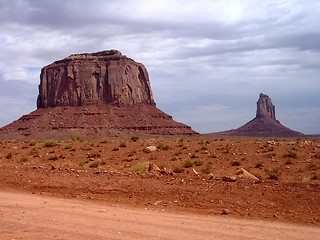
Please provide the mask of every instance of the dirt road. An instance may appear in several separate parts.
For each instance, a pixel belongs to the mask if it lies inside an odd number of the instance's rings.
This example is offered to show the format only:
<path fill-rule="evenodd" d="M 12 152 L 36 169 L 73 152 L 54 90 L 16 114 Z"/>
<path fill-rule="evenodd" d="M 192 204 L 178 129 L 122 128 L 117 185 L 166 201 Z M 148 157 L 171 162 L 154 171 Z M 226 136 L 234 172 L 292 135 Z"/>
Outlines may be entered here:
<path fill-rule="evenodd" d="M 222 217 L 175 213 L 150 209 L 135 208 L 123 206 L 112 206 L 102 202 L 83 201 L 71 199 L 64 199 L 41 195 L 34 195 L 27 193 L 0 191 L 0 239 L 60 239 L 174 239 L 295 239 L 317 239 L 320 235 L 320 228 L 299 225 L 292 225 L 283 223 L 235 219 L 228 216 Z"/>

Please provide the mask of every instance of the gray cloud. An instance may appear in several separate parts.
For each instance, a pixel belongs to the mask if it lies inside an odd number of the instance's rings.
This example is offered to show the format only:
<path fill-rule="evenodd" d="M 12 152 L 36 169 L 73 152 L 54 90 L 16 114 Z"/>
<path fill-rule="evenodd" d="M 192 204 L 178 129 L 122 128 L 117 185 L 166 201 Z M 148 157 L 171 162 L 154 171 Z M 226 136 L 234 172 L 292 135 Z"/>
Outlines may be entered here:
<path fill-rule="evenodd" d="M 178 120 L 189 124 L 200 132 L 220 131 L 237 127 L 254 117 L 256 101 L 260 92 L 264 92 L 272 98 L 277 108 L 278 119 L 289 127 L 307 133 L 320 133 L 320 129 L 318 124 L 320 99 L 319 69 L 320 59 L 319 45 L 320 35 L 320 2 L 315 0 L 305 1 L 296 0 L 288 1 L 221 0 L 213 1 L 205 0 L 193 1 L 172 0 L 152 1 L 142 0 L 106 1 L 72 0 L 64 1 L 60 0 L 52 1 L 30 0 L 8 1 L 0 0 L 0 91 L 0 106 L 1 116 L 0 125 L 6 124 L 23 114 L 34 109 L 41 67 L 73 53 L 98 51 L 106 49 L 118 49 L 128 56 L 145 64 L 149 72 L 157 105 Z M 8 105 L 11 110 L 8 116 Z"/>

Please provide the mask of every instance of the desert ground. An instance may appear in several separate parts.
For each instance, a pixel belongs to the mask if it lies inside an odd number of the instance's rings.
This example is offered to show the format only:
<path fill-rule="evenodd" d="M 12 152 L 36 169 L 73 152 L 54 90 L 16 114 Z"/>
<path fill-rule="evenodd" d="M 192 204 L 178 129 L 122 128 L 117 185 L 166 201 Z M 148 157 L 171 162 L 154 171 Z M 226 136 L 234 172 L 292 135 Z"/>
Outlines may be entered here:
<path fill-rule="evenodd" d="M 2 208 L 17 196 L 5 195 L 14 192 L 23 193 L 36 198 L 34 201 L 57 201 L 62 199 L 73 204 L 79 204 L 71 201 L 83 201 L 87 208 L 103 208 L 103 206 L 125 206 L 121 211 L 136 209 L 143 219 L 145 209 L 158 216 L 163 212 L 174 214 L 173 218 L 184 215 L 191 227 L 193 218 L 211 221 L 232 222 L 236 219 L 249 221 L 249 225 L 263 221 L 269 224 L 277 223 L 308 227 L 316 231 L 320 225 L 320 140 L 316 138 L 252 138 L 222 137 L 201 135 L 192 137 L 154 137 L 130 136 L 123 138 L 108 138 L 96 140 L 86 140 L 79 137 L 62 140 L 46 140 L 42 141 L 29 139 L 24 141 L 4 140 L 0 142 L 0 154 L 1 230 L 0 235 L 1 239 L 24 239 L 22 229 L 16 236 L 6 233 L 5 225 L 15 224 L 9 211 Z M 243 174 L 239 174 L 239 169 L 244 169 L 257 178 Z M 111 235 L 109 239 L 123 239 Z M 26 203 L 34 200 L 26 198 Z M 71 239 L 62 237 L 52 239 Z M 315 239 L 304 237 L 296 239 Z M 41 200 L 42 197 L 50 198 L 47 200 Z M 6 196 L 10 199 L 5 203 Z M 29 232 L 35 226 L 30 226 Z"/>

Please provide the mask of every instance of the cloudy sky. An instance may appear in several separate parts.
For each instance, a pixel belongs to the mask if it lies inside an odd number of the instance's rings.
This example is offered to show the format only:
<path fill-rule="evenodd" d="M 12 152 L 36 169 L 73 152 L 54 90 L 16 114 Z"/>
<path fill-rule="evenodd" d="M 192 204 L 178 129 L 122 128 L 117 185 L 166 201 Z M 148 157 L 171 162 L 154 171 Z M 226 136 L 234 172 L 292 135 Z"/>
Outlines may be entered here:
<path fill-rule="evenodd" d="M 179 0 L 31 0 L 0 0 L 0 126 L 4 126 L 23 115 L 35 110 L 40 71 L 42 67 L 74 53 L 91 52 L 112 49 L 116 49 L 133 59 L 144 64 L 148 69 L 155 100 L 159 108 L 173 116 L 175 120 L 186 123 L 201 133 L 222 131 L 239 127 L 255 116 L 256 102 L 260 92 L 270 95 L 276 107 L 276 117 L 283 124 L 290 128 L 307 134 L 320 133 L 320 1 L 316 0 Z"/>

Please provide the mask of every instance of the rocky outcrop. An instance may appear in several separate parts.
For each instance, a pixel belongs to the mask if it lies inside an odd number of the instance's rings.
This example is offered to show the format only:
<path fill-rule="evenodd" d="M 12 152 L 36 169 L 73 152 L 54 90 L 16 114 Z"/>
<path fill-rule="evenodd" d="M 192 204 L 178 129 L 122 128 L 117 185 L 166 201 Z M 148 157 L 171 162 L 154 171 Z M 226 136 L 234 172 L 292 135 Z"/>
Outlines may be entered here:
<path fill-rule="evenodd" d="M 258 98 L 257 105 L 256 118 L 268 118 L 276 120 L 275 113 L 275 107 L 272 102 L 272 101 L 269 97 L 269 96 L 262 93 L 260 93 L 259 100 Z"/>
<path fill-rule="evenodd" d="M 32 138 L 69 138 L 75 136 L 94 138 L 95 137 L 118 136 L 129 134 L 181 135 L 189 135 L 198 134 L 187 125 L 174 121 L 172 117 L 158 109 L 153 98 L 148 73 L 143 64 L 138 63 L 115 50 L 94 53 L 75 54 L 44 67 L 41 72 L 40 78 L 39 93 L 37 101 L 37 110 L 0 129 L 0 138 L 16 138 L 28 136 Z"/>
<path fill-rule="evenodd" d="M 231 130 L 212 134 L 219 135 L 246 136 L 263 137 L 299 137 L 304 136 L 304 134 L 292 130 L 282 125 L 276 118 L 275 111 L 275 107 L 272 102 L 272 100 L 266 95 L 261 92 L 259 98 L 257 102 L 257 106 L 256 117 L 244 125 L 236 129 Z"/>
<path fill-rule="evenodd" d="M 38 100 L 37 101 L 37 107 L 41 108 L 61 106 L 81 106 L 99 104 L 130 105 L 141 103 L 155 105 L 152 95 L 148 73 L 144 65 L 124 56 L 119 51 L 113 50 L 87 54 L 75 54 L 44 67 L 41 71 Z"/>

